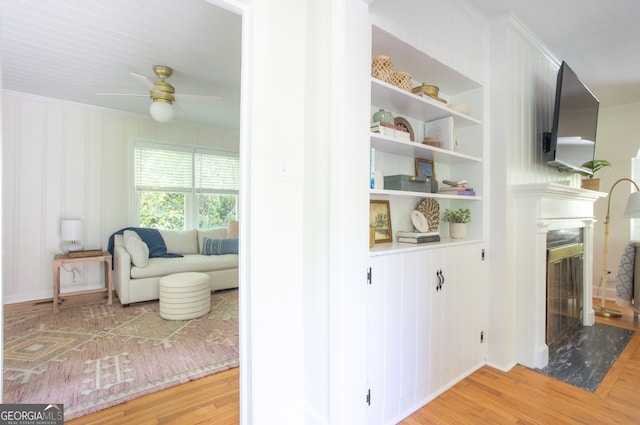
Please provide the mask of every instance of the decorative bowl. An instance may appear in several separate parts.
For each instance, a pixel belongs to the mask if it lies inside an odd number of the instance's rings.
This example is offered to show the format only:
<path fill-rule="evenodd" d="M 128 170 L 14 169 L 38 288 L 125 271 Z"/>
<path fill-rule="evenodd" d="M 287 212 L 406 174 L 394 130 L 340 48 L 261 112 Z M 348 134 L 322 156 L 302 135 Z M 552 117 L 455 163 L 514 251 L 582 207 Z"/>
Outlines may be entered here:
<path fill-rule="evenodd" d="M 412 93 L 418 94 L 422 93 L 429 96 L 436 97 L 438 96 L 439 92 L 439 87 L 432 85 L 428 85 L 425 83 L 421 83 L 423 84 L 412 89 Z"/>

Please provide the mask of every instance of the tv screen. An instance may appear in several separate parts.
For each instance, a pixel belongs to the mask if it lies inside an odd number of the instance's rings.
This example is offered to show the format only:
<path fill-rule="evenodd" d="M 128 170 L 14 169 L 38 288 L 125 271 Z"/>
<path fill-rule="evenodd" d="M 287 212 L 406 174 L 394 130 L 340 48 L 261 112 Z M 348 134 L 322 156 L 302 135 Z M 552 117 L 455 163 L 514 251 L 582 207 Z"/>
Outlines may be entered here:
<path fill-rule="evenodd" d="M 583 164 L 594 159 L 599 101 L 567 64 L 563 61 L 559 70 L 557 78 L 553 120 L 553 126 L 550 133 L 545 133 L 543 143 L 543 149 L 547 163 L 562 171 L 591 173 L 590 169 L 583 168 Z"/>

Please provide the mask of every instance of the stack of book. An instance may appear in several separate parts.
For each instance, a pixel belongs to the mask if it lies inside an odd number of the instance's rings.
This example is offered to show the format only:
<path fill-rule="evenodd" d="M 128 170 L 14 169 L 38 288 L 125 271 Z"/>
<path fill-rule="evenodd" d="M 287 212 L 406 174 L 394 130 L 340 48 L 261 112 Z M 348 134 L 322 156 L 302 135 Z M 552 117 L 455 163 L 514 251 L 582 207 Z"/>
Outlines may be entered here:
<path fill-rule="evenodd" d="M 474 189 L 469 187 L 465 180 L 459 182 L 455 181 L 443 180 L 443 185 L 439 189 L 438 193 L 446 194 L 450 195 L 473 196 L 477 195 Z"/>
<path fill-rule="evenodd" d="M 439 190 L 438 193 L 449 195 L 473 196 L 475 196 L 476 192 L 471 188 L 459 186 L 457 187 L 444 187 Z"/>
<path fill-rule="evenodd" d="M 398 231 L 397 234 L 397 242 L 418 244 L 427 243 L 438 242 L 441 240 L 439 232 L 424 232 L 402 231 Z"/>
<path fill-rule="evenodd" d="M 411 141 L 410 134 L 407 129 L 401 126 L 397 126 L 382 122 L 376 121 L 371 124 L 370 132 L 372 132 L 391 137 L 404 141 Z"/>

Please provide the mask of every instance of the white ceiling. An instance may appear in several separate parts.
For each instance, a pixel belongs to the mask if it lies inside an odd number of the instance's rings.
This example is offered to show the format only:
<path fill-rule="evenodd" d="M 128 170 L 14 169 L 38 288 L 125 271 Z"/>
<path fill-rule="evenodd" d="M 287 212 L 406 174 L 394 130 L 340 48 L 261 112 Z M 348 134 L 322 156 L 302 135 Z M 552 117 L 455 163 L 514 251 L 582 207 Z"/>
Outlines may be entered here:
<path fill-rule="evenodd" d="M 576 73 L 599 99 L 602 107 L 631 103 L 640 101 L 640 1 L 635 0 L 476 0 L 469 2 L 482 14 L 492 19 L 510 12 L 522 22 L 542 41 L 558 60 L 567 62 Z"/>
<path fill-rule="evenodd" d="M 129 75 L 130 71 L 146 76 L 153 81 L 157 80 L 152 65 L 166 65 L 174 68 L 173 76 L 167 80 L 180 93 L 223 97 L 223 104 L 219 106 L 182 102 L 176 110 L 176 119 L 237 129 L 239 125 L 241 22 L 240 16 L 201 0 L 0 0 L 0 30 L 3 89 L 32 94 L 113 109 L 148 114 L 150 102 L 147 89 Z M 95 95 L 103 92 L 140 94 L 144 96 L 135 97 Z"/>
<path fill-rule="evenodd" d="M 169 81 L 179 93 L 224 97 L 224 104 L 216 107 L 183 102 L 175 119 L 236 129 L 239 125 L 241 17 L 202 0 L 0 0 L 0 52 L 2 56 L 2 82 L 5 89 L 113 109 L 147 114 L 150 101 L 147 97 L 96 96 L 102 92 L 148 94 L 147 90 L 130 76 L 130 71 L 155 80 L 152 65 L 167 65 L 175 70 Z M 599 98 L 603 107 L 640 101 L 640 1 L 634 0 L 476 0 L 469 2 L 482 14 L 492 19 L 511 12 L 533 31 L 557 58 L 568 63 Z"/>

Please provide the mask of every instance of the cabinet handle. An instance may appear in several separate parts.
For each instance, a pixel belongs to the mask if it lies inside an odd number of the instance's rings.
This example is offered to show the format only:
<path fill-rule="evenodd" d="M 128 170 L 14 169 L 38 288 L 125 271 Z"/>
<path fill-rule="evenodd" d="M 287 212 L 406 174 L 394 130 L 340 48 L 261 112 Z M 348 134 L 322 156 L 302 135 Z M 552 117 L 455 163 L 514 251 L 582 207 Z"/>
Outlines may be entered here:
<path fill-rule="evenodd" d="M 439 269 L 436 273 L 436 276 L 438 280 L 438 282 L 436 286 L 436 291 L 440 291 L 442 287 L 443 281 L 442 271 L 440 270 Z"/>

